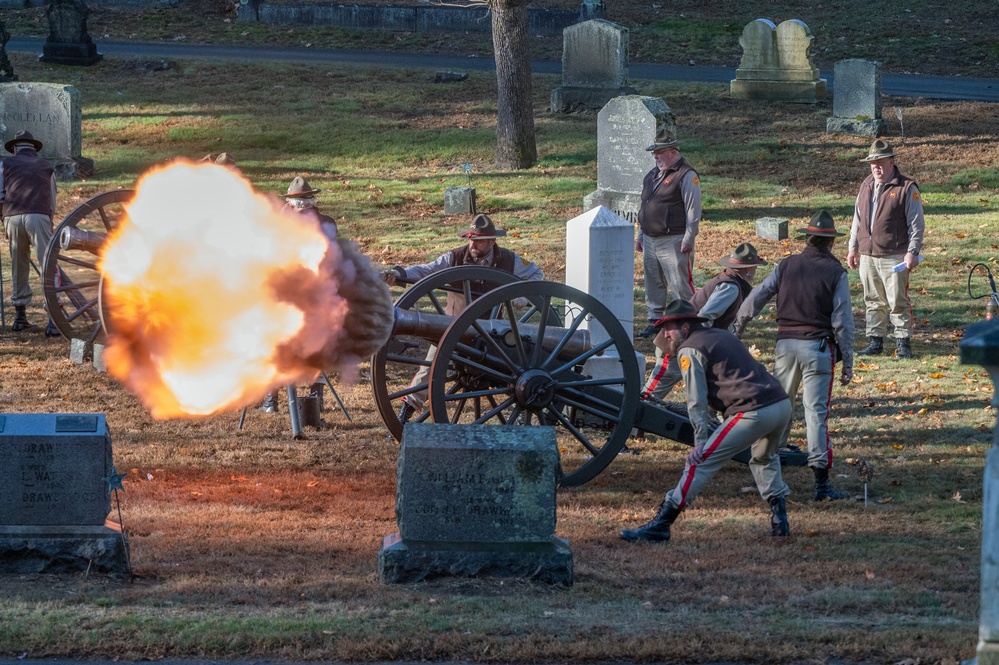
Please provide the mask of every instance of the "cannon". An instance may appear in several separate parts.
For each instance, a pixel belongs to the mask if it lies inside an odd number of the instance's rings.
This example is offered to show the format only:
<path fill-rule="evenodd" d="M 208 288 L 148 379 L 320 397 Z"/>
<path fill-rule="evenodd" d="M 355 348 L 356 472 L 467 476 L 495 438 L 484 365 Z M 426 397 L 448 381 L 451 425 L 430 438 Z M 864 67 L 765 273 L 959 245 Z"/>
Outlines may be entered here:
<path fill-rule="evenodd" d="M 79 338 L 91 343 L 104 341 L 105 333 L 99 305 L 101 277 L 98 267 L 98 254 L 107 236 L 118 224 L 124 213 L 123 205 L 133 198 L 134 190 L 114 190 L 97 195 L 78 206 L 55 228 L 52 240 L 46 250 L 41 268 L 43 292 L 48 313 L 60 333 L 68 339 Z"/>
<path fill-rule="evenodd" d="M 642 430 L 692 446 L 695 437 L 684 405 L 643 401 L 639 398 L 643 378 L 629 335 L 608 308 L 587 294 L 558 282 L 523 282 L 509 274 L 490 268 L 462 266 L 435 273 L 413 285 L 397 299 L 393 331 L 389 340 L 371 359 L 371 381 L 377 407 L 392 436 L 401 440 L 403 425 L 398 409 L 403 396 L 428 393 L 424 408 L 412 414 L 412 420 L 462 424 L 492 424 L 512 426 L 548 425 L 556 428 L 560 457 L 559 485 L 566 487 L 582 485 L 595 477 L 621 452 L 633 430 Z M 445 297 L 460 296 L 470 304 L 456 317 L 445 315 Z M 808 456 L 792 449 L 780 453 L 784 465 L 805 466 Z M 425 381 L 412 382 L 417 369 L 430 367 Z M 475 286 L 489 283 L 500 285 L 479 295 Z M 430 344 L 437 348 L 432 360 L 427 360 Z M 735 459 L 749 462 L 748 450 Z"/>

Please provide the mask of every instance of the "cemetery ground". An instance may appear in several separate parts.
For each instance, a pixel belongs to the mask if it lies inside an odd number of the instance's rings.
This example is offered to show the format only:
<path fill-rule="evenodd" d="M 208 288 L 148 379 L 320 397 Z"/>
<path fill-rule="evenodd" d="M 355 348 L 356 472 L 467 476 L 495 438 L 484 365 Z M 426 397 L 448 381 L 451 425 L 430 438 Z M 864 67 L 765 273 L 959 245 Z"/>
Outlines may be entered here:
<path fill-rule="evenodd" d="M 982 368 L 960 365 L 956 354 L 964 327 L 983 318 L 984 301 L 967 298 L 968 267 L 980 261 L 995 269 L 999 243 L 999 150 L 993 137 L 998 107 L 976 103 L 934 103 L 888 98 L 885 112 L 903 171 L 921 183 L 927 211 L 926 261 L 911 278 L 917 327 L 913 360 L 858 359 L 854 383 L 834 393 L 835 484 L 863 496 L 852 462 L 865 458 L 876 468 L 868 500 L 814 504 L 808 470 L 789 468 L 791 539 L 765 538 L 767 513 L 744 466 L 730 465 L 680 519 L 668 547 L 624 544 L 617 531 L 647 521 L 680 472 L 687 448 L 654 436 L 628 441 L 635 454 L 621 456 L 590 484 L 559 492 L 557 534 L 571 541 L 576 583 L 565 589 L 512 580 L 441 579 L 403 586 L 382 586 L 374 568 L 382 536 L 392 533 L 397 447 L 376 416 L 363 363 L 356 385 L 336 384 L 354 421 L 328 408 L 329 428 L 292 441 L 287 415 L 269 416 L 251 409 L 241 432 L 236 412 L 190 421 L 153 421 L 134 396 L 105 374 L 69 363 L 67 340 L 0 332 L 0 390 L 5 412 L 106 412 L 118 468 L 127 474 L 120 506 L 131 544 L 132 580 L 89 574 L 0 578 L 0 656 L 181 657 L 510 662 L 823 662 L 830 660 L 953 664 L 972 655 L 977 641 L 982 467 L 992 437 L 991 382 Z M 467 219 L 442 217 L 442 188 L 468 182 L 459 164 L 472 162 L 480 209 L 509 231 L 504 244 L 538 262 L 554 282 L 564 277 L 564 222 L 580 213 L 580 199 L 596 186 L 595 115 L 550 116 L 546 108 L 554 77 L 535 78 L 539 165 L 523 172 L 494 171 L 495 80 L 477 72 L 461 85 L 433 85 L 432 72 L 183 61 L 168 71 L 146 72 L 111 58 L 88 70 L 46 66 L 17 53 L 13 62 L 22 80 L 71 83 L 83 94 L 83 147 L 98 169 L 88 181 L 60 184 L 59 218 L 96 193 L 132 185 L 146 169 L 175 158 L 228 150 L 257 189 L 278 195 L 298 173 L 323 190 L 318 202 L 378 265 L 427 261 L 454 245 Z M 642 85 L 641 93 L 665 98 L 677 117 L 682 151 L 701 173 L 706 217 L 698 241 L 695 280 L 699 285 L 716 270 L 715 260 L 746 239 L 771 261 L 799 250 L 802 242 L 757 240 L 753 222 L 761 216 L 786 216 L 797 229 L 821 206 L 846 230 L 869 140 L 823 133 L 831 107 L 734 102 L 723 85 Z M 746 337 L 772 365 L 774 321 L 763 315 Z M 862 331 L 861 296 L 854 272 L 854 309 Z M 32 320 L 44 322 L 37 282 Z M 636 276 L 636 321 L 642 320 L 640 274 Z M 904 109 L 905 139 L 893 113 Z M 793 439 L 805 436 L 798 415 Z"/>

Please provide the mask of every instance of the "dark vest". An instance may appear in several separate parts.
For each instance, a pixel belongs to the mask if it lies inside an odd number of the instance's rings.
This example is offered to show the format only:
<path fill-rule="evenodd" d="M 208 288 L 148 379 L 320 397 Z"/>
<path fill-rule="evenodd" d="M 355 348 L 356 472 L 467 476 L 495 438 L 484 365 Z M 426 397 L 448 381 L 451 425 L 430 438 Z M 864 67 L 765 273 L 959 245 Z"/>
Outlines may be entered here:
<path fill-rule="evenodd" d="M 700 311 L 719 284 L 726 283 L 734 283 L 739 289 L 739 295 L 733 303 L 720 315 L 713 321 L 713 327 L 717 328 L 728 329 L 735 320 L 738 311 L 743 301 L 752 290 L 752 286 L 740 275 L 725 270 L 704 284 L 692 297 L 691 302 L 696 311 Z"/>
<path fill-rule="evenodd" d="M 694 170 L 681 158 L 669 167 L 662 178 L 658 178 L 659 168 L 653 168 L 644 177 L 638 221 L 643 234 L 652 237 L 668 235 L 681 235 L 685 233 L 687 221 L 685 208 L 680 186 L 682 180 L 687 173 Z"/>
<path fill-rule="evenodd" d="M 3 182 L 4 192 L 3 215 L 7 217 L 24 214 L 38 214 L 51 215 L 55 205 L 51 198 L 51 180 L 54 170 L 47 160 L 38 157 L 34 149 L 23 149 L 16 154 L 3 160 Z"/>
<path fill-rule="evenodd" d="M 811 339 L 834 338 L 831 316 L 834 310 L 834 297 L 839 281 L 845 270 L 839 260 L 828 251 L 807 245 L 801 253 L 784 259 L 779 265 L 777 287 L 777 339 Z"/>
<path fill-rule="evenodd" d="M 494 245 L 491 260 L 487 263 L 480 263 L 471 257 L 468 245 L 452 249 L 448 253 L 452 256 L 451 266 L 470 265 L 482 265 L 498 269 L 513 274 L 515 266 L 515 253 L 510 250 Z M 457 316 L 467 305 L 461 293 L 448 293 L 448 300 L 445 310 L 448 315 Z M 473 298 L 496 288 L 501 285 L 492 281 L 478 280 L 470 283 Z M 460 290 L 462 284 L 452 284 Z"/>
<path fill-rule="evenodd" d="M 860 223 L 858 234 L 858 249 L 860 254 L 876 257 L 882 257 L 903 254 L 907 251 L 909 239 L 905 208 L 907 198 L 913 194 L 912 188 L 919 189 L 914 181 L 902 175 L 896 167 L 893 178 L 882 185 L 872 225 L 868 226 L 871 216 L 871 201 L 874 185 L 873 176 L 869 176 L 863 181 L 858 196 L 857 207 Z"/>
<path fill-rule="evenodd" d="M 763 365 L 755 360 L 744 345 L 732 334 L 720 328 L 695 328 L 680 348 L 689 348 L 700 352 L 706 359 L 705 367 L 708 389 L 708 406 L 728 417 L 736 413 L 752 411 L 786 400 L 787 395 L 776 379 L 766 371 Z"/>

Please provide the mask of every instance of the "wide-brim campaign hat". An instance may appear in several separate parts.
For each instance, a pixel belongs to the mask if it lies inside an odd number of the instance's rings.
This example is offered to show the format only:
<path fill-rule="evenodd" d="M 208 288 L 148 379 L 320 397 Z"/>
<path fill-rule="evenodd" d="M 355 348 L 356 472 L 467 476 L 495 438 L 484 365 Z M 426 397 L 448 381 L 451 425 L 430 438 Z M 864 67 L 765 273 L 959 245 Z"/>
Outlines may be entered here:
<path fill-rule="evenodd" d="M 323 190 L 317 189 L 312 189 L 308 182 L 302 176 L 297 176 L 292 181 L 288 188 L 285 198 L 312 198 Z"/>
<path fill-rule="evenodd" d="M 479 214 L 472 221 L 467 230 L 459 234 L 459 237 L 476 240 L 491 239 L 495 239 L 506 235 L 506 231 L 501 229 L 497 229 L 491 219 L 486 214 Z"/>
<path fill-rule="evenodd" d="M 674 133 L 666 128 L 662 128 L 657 134 L 653 143 L 646 148 L 646 151 L 652 151 L 672 147 L 678 145 L 678 141 Z"/>
<path fill-rule="evenodd" d="M 31 133 L 25 130 L 21 130 L 16 133 L 13 139 L 6 142 L 4 146 L 7 151 L 13 154 L 16 146 L 23 144 L 29 144 L 33 146 L 36 151 L 40 151 L 43 145 L 40 141 L 36 140 Z"/>
<path fill-rule="evenodd" d="M 718 264 L 728 268 L 744 268 L 757 267 L 767 265 L 766 261 L 759 257 L 756 249 L 751 243 L 742 243 L 735 248 L 729 255 L 721 257 L 718 261 Z"/>
<path fill-rule="evenodd" d="M 654 328 L 658 330 L 668 323 L 682 323 L 686 321 L 695 322 L 705 322 L 709 320 L 705 317 L 699 316 L 698 312 L 689 301 L 677 299 L 669 303 L 664 311 L 664 316 L 658 320 L 654 322 Z"/>
<path fill-rule="evenodd" d="M 877 138 L 872 144 L 869 150 L 869 154 L 860 161 L 869 162 L 891 157 L 892 158 L 895 156 L 892 147 L 889 142 L 882 138 Z"/>
<path fill-rule="evenodd" d="M 825 210 L 819 210 L 812 216 L 808 227 L 798 229 L 799 237 L 811 235 L 825 237 L 836 237 L 846 235 L 843 233 L 836 231 L 834 219 L 830 213 Z"/>

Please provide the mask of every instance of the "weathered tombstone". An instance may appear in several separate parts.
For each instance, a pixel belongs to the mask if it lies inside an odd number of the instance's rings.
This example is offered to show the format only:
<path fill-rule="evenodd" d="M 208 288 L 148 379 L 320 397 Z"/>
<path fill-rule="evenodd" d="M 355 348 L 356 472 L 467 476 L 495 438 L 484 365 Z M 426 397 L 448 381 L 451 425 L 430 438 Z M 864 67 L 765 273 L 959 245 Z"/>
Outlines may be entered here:
<path fill-rule="evenodd" d="M 565 113 L 583 110 L 599 110 L 613 97 L 636 94 L 638 90 L 627 85 L 629 58 L 629 32 L 627 28 L 602 19 L 593 19 L 567 27 L 563 32 L 562 85 L 551 92 L 551 112 L 556 113 Z"/>
<path fill-rule="evenodd" d="M 50 0 L 47 12 L 50 28 L 49 36 L 43 46 L 43 54 L 39 59 L 47 63 L 80 66 L 90 66 L 102 60 L 102 55 L 97 53 L 96 48 L 87 30 L 87 20 L 90 10 L 83 0 Z"/>
<path fill-rule="evenodd" d="M 656 165 L 651 152 L 645 150 L 660 129 L 664 127 L 675 132 L 676 124 L 673 114 L 666 102 L 660 98 L 632 95 L 613 98 L 597 114 L 597 189 L 583 198 L 583 211 L 602 205 L 635 225 L 640 204 L 642 181 L 646 173 Z"/>
<path fill-rule="evenodd" d="M 0 21 L 0 82 L 10 82 L 18 80 L 18 77 L 15 75 L 13 67 L 9 59 L 5 48 L 10 36 L 5 27 L 3 21 Z"/>
<path fill-rule="evenodd" d="M 411 582 L 444 575 L 528 578 L 567 586 L 572 583 L 572 555 L 566 540 L 555 537 L 555 497 L 558 454 L 555 433 L 551 427 L 515 427 L 406 423 L 397 468 L 396 514 L 399 532 L 385 536 L 378 560 L 379 578 L 386 583 Z"/>
<path fill-rule="evenodd" d="M 474 215 L 476 212 L 476 191 L 474 187 L 468 186 L 455 186 L 445 188 L 444 193 L 444 215 Z"/>
<path fill-rule="evenodd" d="M 809 52 L 813 38 L 806 24 L 796 19 L 787 20 L 776 26 L 767 19 L 757 19 L 746 25 L 740 38 L 743 54 L 735 79 L 730 82 L 731 95 L 736 99 L 782 101 L 814 103 L 826 97 L 826 80 L 819 78 L 819 70 L 812 64 Z"/>
<path fill-rule="evenodd" d="M 979 640 L 976 652 L 978 665 L 999 665 L 999 419 L 993 436 L 993 445 L 986 455 L 982 512 L 981 584 Z M 960 346 L 962 363 L 982 365 L 988 372 L 995 386 L 999 386 L 999 321 L 989 321 L 968 326 Z M 999 411 L 999 397 L 993 392 L 992 408 Z"/>
<path fill-rule="evenodd" d="M 583 0 L 580 5 L 580 22 L 605 16 L 606 11 L 605 4 L 600 0 Z"/>
<path fill-rule="evenodd" d="M 756 220 L 756 233 L 758 237 L 774 240 L 782 240 L 788 238 L 788 230 L 789 220 L 772 217 L 765 217 Z"/>
<path fill-rule="evenodd" d="M 827 119 L 827 132 L 834 134 L 848 134 L 875 138 L 884 135 L 888 125 L 882 117 L 881 70 L 881 62 L 858 59 L 839 60 L 835 65 L 835 85 L 833 97 L 833 116 Z"/>
<path fill-rule="evenodd" d="M 634 324 L 634 253 L 635 227 L 629 222 L 601 205 L 568 221 L 566 225 L 566 270 L 565 283 L 594 297 L 607 307 L 621 323 L 626 331 L 632 331 Z M 595 379 L 623 377 L 621 359 L 613 348 L 589 359 L 584 364 L 583 373 Z M 594 347 L 610 337 L 601 323 L 594 318 L 581 323 L 579 328 L 589 330 L 590 342 Z M 634 355 L 640 374 L 644 376 L 646 361 L 645 355 L 635 351 Z M 571 322 L 571 314 L 567 314 L 567 327 Z"/>
<path fill-rule="evenodd" d="M 81 134 L 82 115 L 80 92 L 72 85 L 45 83 L 19 82 L 15 83 L 0 83 L 0 145 L 13 138 L 18 131 L 27 130 L 44 145 L 39 155 L 51 162 L 59 179 L 69 180 L 93 173 L 93 160 L 81 156 L 82 139 Z"/>
<path fill-rule="evenodd" d="M 111 442 L 104 414 L 0 414 L 0 572 L 27 573 L 91 570 L 113 573 L 128 573 L 128 553 L 119 524 L 106 520 L 111 508 L 110 496 L 112 487 L 120 486 L 121 476 L 116 474 L 112 460 Z"/>

